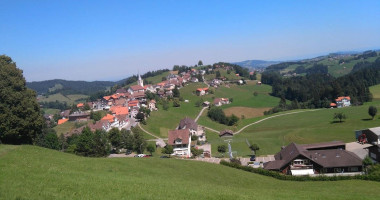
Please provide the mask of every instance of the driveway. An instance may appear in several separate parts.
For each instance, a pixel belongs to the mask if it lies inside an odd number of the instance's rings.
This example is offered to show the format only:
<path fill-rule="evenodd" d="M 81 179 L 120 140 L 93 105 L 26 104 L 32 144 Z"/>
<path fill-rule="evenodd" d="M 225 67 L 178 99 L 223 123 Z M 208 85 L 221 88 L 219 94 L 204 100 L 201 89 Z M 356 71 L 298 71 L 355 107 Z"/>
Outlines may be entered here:
<path fill-rule="evenodd" d="M 275 160 L 274 155 L 269 155 L 265 156 L 262 156 L 256 157 L 256 162 L 261 162 L 265 163 L 270 161 L 274 161 Z M 247 166 L 249 161 L 250 161 L 250 158 L 240 158 L 241 163 L 243 166 Z"/>

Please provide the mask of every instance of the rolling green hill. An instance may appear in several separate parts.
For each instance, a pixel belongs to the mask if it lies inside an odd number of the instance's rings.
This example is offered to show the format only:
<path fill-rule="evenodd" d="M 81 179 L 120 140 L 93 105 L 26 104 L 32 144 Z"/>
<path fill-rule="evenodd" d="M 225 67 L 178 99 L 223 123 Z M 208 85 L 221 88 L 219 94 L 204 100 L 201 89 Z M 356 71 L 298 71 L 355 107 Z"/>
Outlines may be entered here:
<path fill-rule="evenodd" d="M 343 76 L 351 72 L 356 64 L 363 62 L 373 63 L 376 59 L 380 57 L 379 53 L 371 51 L 367 51 L 362 53 L 356 54 L 330 54 L 326 56 L 321 56 L 316 58 L 290 62 L 285 62 L 269 66 L 266 70 L 272 70 L 280 72 L 282 74 L 293 74 L 297 68 L 302 66 L 306 69 L 310 68 L 316 64 L 322 64 L 328 67 L 328 73 L 335 77 Z M 298 73 L 299 74 L 303 75 L 302 73 Z"/>
<path fill-rule="evenodd" d="M 0 199 L 130 199 L 325 199 L 378 199 L 379 182 L 353 180 L 345 181 L 317 182 L 299 182 L 283 181 L 219 165 L 201 162 L 172 159 L 148 158 L 86 158 L 33 146 L 22 146 L 0 145 Z"/>

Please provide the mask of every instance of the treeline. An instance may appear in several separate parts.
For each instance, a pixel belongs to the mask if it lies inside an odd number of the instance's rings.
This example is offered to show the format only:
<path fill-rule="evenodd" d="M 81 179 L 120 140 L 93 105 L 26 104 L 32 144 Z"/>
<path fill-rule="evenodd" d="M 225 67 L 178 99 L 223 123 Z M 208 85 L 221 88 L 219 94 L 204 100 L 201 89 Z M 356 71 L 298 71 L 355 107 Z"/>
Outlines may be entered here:
<path fill-rule="evenodd" d="M 233 114 L 230 116 L 226 116 L 224 112 L 220 107 L 214 107 L 216 106 L 212 107 L 211 107 L 207 114 L 207 116 L 211 119 L 220 123 L 223 124 L 230 126 L 234 125 L 238 122 L 239 118 Z"/>
<path fill-rule="evenodd" d="M 321 64 L 314 64 L 313 66 L 309 68 L 305 68 L 303 65 L 299 66 L 293 71 L 292 72 L 299 74 L 305 73 L 310 75 L 311 74 L 328 74 L 328 66 Z"/>
<path fill-rule="evenodd" d="M 69 109 L 70 107 L 71 106 L 67 105 L 67 102 L 59 102 L 57 99 L 56 101 L 50 102 L 39 102 L 40 105 L 44 108 L 49 108 L 63 110 Z"/>
<path fill-rule="evenodd" d="M 232 67 L 232 68 L 235 72 L 235 74 L 239 74 L 239 76 L 247 78 L 249 78 L 249 71 L 248 69 L 235 64 L 227 63 L 223 62 L 219 62 L 214 64 L 213 63 L 213 67 L 214 69 L 216 65 L 222 66 L 223 64 L 225 68 L 226 67 Z"/>
<path fill-rule="evenodd" d="M 266 84 L 272 85 L 272 96 L 281 97 L 292 101 L 296 100 L 308 108 L 315 108 L 326 107 L 326 102 L 331 102 L 339 96 L 350 96 L 352 104 L 359 104 L 372 100 L 372 96 L 369 90 L 369 87 L 380 83 L 380 57 L 375 62 L 367 66 L 367 67 L 338 78 L 333 77 L 328 74 L 316 73 L 318 74 L 309 74 L 305 76 L 300 76 L 288 78 L 284 78 L 277 72 L 269 71 L 262 74 L 262 82 Z"/>
<path fill-rule="evenodd" d="M 111 87 L 116 83 L 109 81 L 95 81 L 91 82 L 81 81 L 70 81 L 58 79 L 53 79 L 55 80 L 40 81 L 34 82 L 28 82 L 26 83 L 27 87 L 34 90 L 39 94 L 48 94 L 46 93 L 52 94 L 60 92 L 65 92 L 65 95 L 72 94 L 82 94 L 89 95 L 96 92 L 101 90 L 105 90 L 109 87 Z M 62 88 L 54 91 L 49 91 L 50 88 L 55 88 L 57 84 L 62 86 Z"/>

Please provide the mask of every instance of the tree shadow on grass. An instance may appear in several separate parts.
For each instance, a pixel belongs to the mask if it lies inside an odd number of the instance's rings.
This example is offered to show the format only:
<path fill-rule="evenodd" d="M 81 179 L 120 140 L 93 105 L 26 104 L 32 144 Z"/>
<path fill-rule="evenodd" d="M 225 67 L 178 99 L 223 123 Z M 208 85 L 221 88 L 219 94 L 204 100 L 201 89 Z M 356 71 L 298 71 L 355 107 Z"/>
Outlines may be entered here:
<path fill-rule="evenodd" d="M 346 121 L 333 121 L 331 122 L 330 123 L 330 124 L 343 123 Z"/>
<path fill-rule="evenodd" d="M 371 121 L 372 119 L 373 118 L 369 118 L 365 119 L 360 119 L 363 121 Z"/>

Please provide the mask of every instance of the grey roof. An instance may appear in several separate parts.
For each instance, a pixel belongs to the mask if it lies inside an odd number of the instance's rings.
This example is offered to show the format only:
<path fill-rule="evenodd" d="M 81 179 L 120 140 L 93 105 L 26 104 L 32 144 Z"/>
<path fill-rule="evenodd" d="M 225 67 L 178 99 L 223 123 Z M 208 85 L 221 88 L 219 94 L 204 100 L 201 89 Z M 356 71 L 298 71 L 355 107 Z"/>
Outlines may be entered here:
<path fill-rule="evenodd" d="M 198 126 L 196 122 L 192 119 L 188 117 L 185 117 L 185 118 L 181 120 L 179 125 L 179 129 L 192 129 L 197 131 L 198 130 Z"/>
<path fill-rule="evenodd" d="M 310 147 L 315 148 L 321 148 L 323 145 L 327 148 L 333 146 L 339 146 L 340 142 L 333 142 L 329 143 L 324 143 L 305 145 L 300 145 L 292 143 L 287 146 L 275 155 L 275 160 L 265 164 L 264 168 L 266 169 L 275 170 L 273 169 L 280 170 L 286 166 L 292 161 L 298 157 L 304 157 L 309 159 L 319 165 L 325 168 L 336 167 L 340 167 L 361 166 L 362 161 L 359 157 L 352 153 L 345 150 L 339 149 L 314 150 L 308 150 Z"/>
<path fill-rule="evenodd" d="M 380 136 L 380 127 L 376 127 L 372 128 L 369 128 L 370 131 L 379 136 Z"/>

